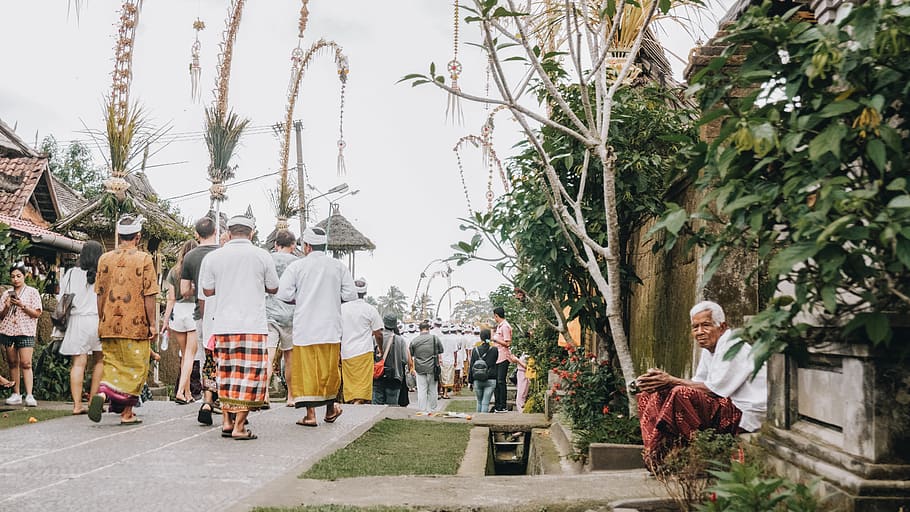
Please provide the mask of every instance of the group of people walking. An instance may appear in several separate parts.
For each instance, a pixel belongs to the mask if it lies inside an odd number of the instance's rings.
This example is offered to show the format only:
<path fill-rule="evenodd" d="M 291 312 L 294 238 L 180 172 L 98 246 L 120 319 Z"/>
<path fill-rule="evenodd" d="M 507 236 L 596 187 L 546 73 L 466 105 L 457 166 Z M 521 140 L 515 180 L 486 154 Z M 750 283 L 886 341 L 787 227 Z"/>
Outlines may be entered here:
<path fill-rule="evenodd" d="M 126 215 L 117 222 L 118 248 L 105 253 L 98 242 L 86 242 L 75 267 L 68 270 L 60 281 L 59 299 L 68 294 L 73 299 L 59 352 L 72 358 L 70 381 L 74 414 L 87 414 L 92 421 L 100 422 L 106 403 L 125 425 L 142 423 L 133 411 L 147 380 L 150 360 L 158 358 L 150 343 L 160 333 L 177 343 L 181 357 L 174 399 L 180 406 L 201 400 L 197 419 L 208 426 L 220 412 L 223 436 L 239 440 L 257 439 L 245 420 L 250 411 L 269 407 L 268 386 L 278 357 L 288 389 L 287 405 L 305 410 L 297 425 L 318 427 L 317 409 L 324 407 L 323 423 L 332 423 L 344 412 L 339 402 L 407 405 L 408 390 L 417 390 L 417 409 L 428 412 L 437 409 L 437 400 L 458 392 L 464 383 L 474 387 L 479 411 L 488 411 L 495 393 L 495 411 L 506 410 L 505 380 L 509 362 L 518 360 L 510 354 L 511 329 L 501 308 L 495 309 L 496 332 L 426 321 L 406 329 L 395 315 L 380 316 L 376 308 L 366 302 L 367 283 L 365 278 L 354 279 L 344 264 L 326 254 L 327 233 L 320 228 L 306 228 L 298 247 L 295 235 L 286 229 L 275 232 L 273 252 L 254 246 L 255 220 L 242 214 L 228 219 L 219 237 L 214 218 L 204 217 L 195 223 L 195 238 L 180 246 L 176 262 L 163 281 L 167 299 L 160 331 L 157 325 L 158 276 L 151 255 L 139 249 L 144 218 Z M 24 268 L 11 268 L 12 289 L 4 295 L 0 315 L 0 335 L 10 367 L 11 380 L 1 377 L 0 386 L 15 388 L 7 403 L 35 406 L 31 360 L 41 302 L 38 291 L 24 284 Z M 83 405 L 83 383 L 87 366 L 92 364 L 89 406 Z"/>

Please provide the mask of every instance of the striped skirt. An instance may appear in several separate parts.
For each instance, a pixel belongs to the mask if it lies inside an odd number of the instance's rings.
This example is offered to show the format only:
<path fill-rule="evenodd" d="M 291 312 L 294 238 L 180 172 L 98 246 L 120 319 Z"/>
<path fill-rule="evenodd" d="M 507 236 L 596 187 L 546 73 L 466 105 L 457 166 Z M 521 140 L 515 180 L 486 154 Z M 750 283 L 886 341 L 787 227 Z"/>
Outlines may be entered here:
<path fill-rule="evenodd" d="M 217 377 L 218 393 L 222 408 L 225 412 L 239 412 L 259 409 L 265 402 L 267 390 L 267 373 L 268 357 L 266 345 L 267 334 L 226 334 L 224 335 L 215 335 L 215 357 L 218 367 Z"/>
<path fill-rule="evenodd" d="M 291 395 L 298 406 L 315 407 L 336 400 L 341 382 L 341 374 L 339 370 L 340 352 L 340 343 L 325 343 L 316 345 L 302 346 L 294 346 L 291 355 Z"/>

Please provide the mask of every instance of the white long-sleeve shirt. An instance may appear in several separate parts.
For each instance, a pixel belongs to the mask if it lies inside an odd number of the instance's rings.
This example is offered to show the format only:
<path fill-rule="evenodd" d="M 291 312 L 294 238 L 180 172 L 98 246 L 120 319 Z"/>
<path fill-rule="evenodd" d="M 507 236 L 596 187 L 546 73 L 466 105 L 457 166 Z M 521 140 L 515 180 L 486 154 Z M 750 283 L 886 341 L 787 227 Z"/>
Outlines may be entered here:
<path fill-rule="evenodd" d="M 293 338 L 295 346 L 305 346 L 328 343 L 340 343 L 343 333 L 341 307 L 342 301 L 351 301 L 357 298 L 352 276 L 343 263 L 330 257 L 321 251 L 314 251 L 306 256 L 290 264 L 281 277 L 277 298 L 286 302 L 296 301 L 293 324 Z"/>

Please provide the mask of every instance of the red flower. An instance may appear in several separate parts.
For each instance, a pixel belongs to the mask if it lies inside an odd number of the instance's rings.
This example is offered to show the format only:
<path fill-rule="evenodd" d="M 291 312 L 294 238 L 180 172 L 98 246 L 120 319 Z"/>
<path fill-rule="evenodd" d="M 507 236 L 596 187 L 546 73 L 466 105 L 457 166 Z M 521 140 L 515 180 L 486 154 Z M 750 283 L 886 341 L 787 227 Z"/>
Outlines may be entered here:
<path fill-rule="evenodd" d="M 709 500 L 712 502 L 716 502 L 717 501 L 717 497 L 716 492 L 712 492 L 709 496 Z"/>
<path fill-rule="evenodd" d="M 568 344 L 566 348 L 567 352 L 570 353 L 570 354 L 575 352 L 576 350 L 575 346 L 571 344 Z"/>
<path fill-rule="evenodd" d="M 573 390 L 571 390 L 570 392 L 569 390 L 569 395 L 574 395 L 577 393 Z"/>
<path fill-rule="evenodd" d="M 560 389 L 560 383 L 558 382 L 553 384 L 553 389 L 556 390 Z"/>
<path fill-rule="evenodd" d="M 555 402 L 559 402 L 560 400 L 560 396 L 555 396 L 554 399 Z"/>
<path fill-rule="evenodd" d="M 604 415 L 609 414 L 609 408 L 606 404 L 605 406 L 604 404 L 602 412 Z"/>
<path fill-rule="evenodd" d="M 589 354 L 588 357 L 592 360 L 596 359 L 596 355 L 594 354 Z"/>

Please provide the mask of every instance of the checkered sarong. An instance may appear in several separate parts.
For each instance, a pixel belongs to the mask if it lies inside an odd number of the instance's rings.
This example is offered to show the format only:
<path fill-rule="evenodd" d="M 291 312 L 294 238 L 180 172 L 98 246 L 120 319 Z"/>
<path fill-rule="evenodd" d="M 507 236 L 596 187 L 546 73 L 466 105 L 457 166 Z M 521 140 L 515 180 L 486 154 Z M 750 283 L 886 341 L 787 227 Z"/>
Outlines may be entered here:
<path fill-rule="evenodd" d="M 261 407 L 266 399 L 268 354 L 266 346 L 267 334 L 226 334 L 224 335 L 215 335 L 215 359 L 218 365 L 218 394 L 224 411 L 233 412 L 255 410 Z"/>

